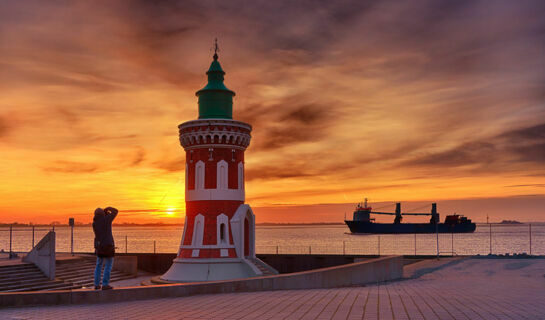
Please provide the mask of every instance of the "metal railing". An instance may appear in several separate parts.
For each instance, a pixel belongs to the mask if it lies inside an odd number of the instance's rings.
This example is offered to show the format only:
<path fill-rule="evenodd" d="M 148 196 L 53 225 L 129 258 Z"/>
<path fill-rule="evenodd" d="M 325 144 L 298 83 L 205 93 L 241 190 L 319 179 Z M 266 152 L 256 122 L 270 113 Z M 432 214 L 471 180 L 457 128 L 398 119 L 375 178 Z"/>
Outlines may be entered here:
<path fill-rule="evenodd" d="M 263 254 L 335 254 L 358 255 L 387 255 L 392 254 L 415 255 L 476 255 L 499 254 L 530 254 L 545 255 L 545 225 L 539 225 L 535 232 L 529 223 L 525 232 L 518 232 L 516 236 L 502 228 L 491 224 L 480 226 L 478 232 L 471 234 L 415 234 L 393 235 L 354 235 L 341 233 L 342 240 L 320 239 L 318 238 L 294 241 L 281 239 L 260 242 L 257 236 L 256 252 Z M 86 227 L 77 227 L 73 229 L 66 226 L 29 226 L 16 226 L 0 227 L 0 252 L 9 253 L 8 257 L 13 257 L 15 253 L 22 253 L 30 251 L 38 241 L 50 230 L 57 231 L 57 252 L 94 252 L 92 228 Z M 176 253 L 179 247 L 181 231 L 178 227 L 163 236 L 164 230 L 140 230 L 127 228 L 117 231 L 113 228 L 118 252 L 159 253 Z"/>

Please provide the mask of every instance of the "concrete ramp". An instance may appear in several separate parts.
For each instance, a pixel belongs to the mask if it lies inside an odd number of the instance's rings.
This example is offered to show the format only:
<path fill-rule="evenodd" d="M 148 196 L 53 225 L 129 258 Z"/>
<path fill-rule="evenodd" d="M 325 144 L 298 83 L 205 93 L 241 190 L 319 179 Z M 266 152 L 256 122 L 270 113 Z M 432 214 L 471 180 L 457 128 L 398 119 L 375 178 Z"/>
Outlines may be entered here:
<path fill-rule="evenodd" d="M 38 243 L 23 259 L 24 262 L 32 263 L 38 267 L 50 280 L 55 280 L 55 263 L 56 259 L 55 254 L 55 232 L 50 230 Z"/>

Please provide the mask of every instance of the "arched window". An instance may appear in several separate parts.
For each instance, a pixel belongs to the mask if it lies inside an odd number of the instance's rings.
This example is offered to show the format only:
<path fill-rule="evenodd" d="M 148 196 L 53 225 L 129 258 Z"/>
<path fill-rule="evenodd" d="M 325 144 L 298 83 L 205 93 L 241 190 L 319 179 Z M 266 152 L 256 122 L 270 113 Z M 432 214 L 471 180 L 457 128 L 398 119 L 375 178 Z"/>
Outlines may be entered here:
<path fill-rule="evenodd" d="M 220 242 L 225 242 L 225 225 L 226 224 L 222 223 L 220 225 Z"/>
<path fill-rule="evenodd" d="M 238 189 L 244 189 L 244 166 L 243 162 L 239 162 L 238 167 Z"/>
<path fill-rule="evenodd" d="M 228 164 L 226 161 L 222 160 L 217 163 L 217 189 L 224 190 L 228 189 Z"/>
<path fill-rule="evenodd" d="M 205 179 L 204 175 L 205 173 L 204 171 L 205 167 L 204 162 L 200 161 L 199 160 L 196 164 L 195 177 L 195 189 L 198 190 L 204 189 L 204 185 Z"/>
<path fill-rule="evenodd" d="M 218 214 L 216 222 L 217 230 L 217 244 L 220 245 L 225 245 L 229 244 L 229 226 L 228 224 L 229 218 L 223 213 L 219 215 Z"/>

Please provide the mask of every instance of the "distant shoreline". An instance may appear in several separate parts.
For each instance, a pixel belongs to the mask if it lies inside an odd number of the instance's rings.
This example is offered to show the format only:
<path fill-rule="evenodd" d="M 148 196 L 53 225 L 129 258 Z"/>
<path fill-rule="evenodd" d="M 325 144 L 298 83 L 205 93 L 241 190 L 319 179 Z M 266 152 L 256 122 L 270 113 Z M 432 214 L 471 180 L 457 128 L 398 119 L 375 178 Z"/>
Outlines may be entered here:
<path fill-rule="evenodd" d="M 345 225 L 345 222 L 325 222 L 303 223 L 280 223 L 265 222 L 261 223 L 256 223 L 256 226 L 314 226 L 337 225 Z M 118 224 L 114 223 L 113 226 L 120 227 L 172 227 L 183 226 L 183 223 L 120 223 Z M 11 226 L 16 227 L 68 227 L 68 224 L 43 224 L 9 223 L 0 223 L 0 227 L 6 228 Z M 516 223 L 494 222 L 487 223 L 485 222 L 476 222 L 477 224 L 482 225 L 490 224 L 490 225 L 513 226 L 518 226 L 532 224 L 541 224 L 545 223 L 544 221 L 534 221 L 532 222 L 520 222 Z M 75 227 L 91 227 L 92 223 L 76 223 Z"/>
<path fill-rule="evenodd" d="M 266 222 L 262 223 L 256 223 L 256 226 L 296 226 L 329 225 L 344 225 L 344 222 L 328 222 L 306 223 L 277 223 Z M 183 226 L 183 223 L 174 223 L 176 224 L 168 223 L 117 223 L 119 224 L 114 223 L 113 226 L 126 227 L 162 227 L 179 226 Z M 54 227 L 67 227 L 67 224 L 36 224 L 14 223 L 0 223 L 0 227 L 11 227 L 9 226 L 18 227 Z M 75 227 L 83 227 L 92 225 L 92 223 L 76 223 Z"/>

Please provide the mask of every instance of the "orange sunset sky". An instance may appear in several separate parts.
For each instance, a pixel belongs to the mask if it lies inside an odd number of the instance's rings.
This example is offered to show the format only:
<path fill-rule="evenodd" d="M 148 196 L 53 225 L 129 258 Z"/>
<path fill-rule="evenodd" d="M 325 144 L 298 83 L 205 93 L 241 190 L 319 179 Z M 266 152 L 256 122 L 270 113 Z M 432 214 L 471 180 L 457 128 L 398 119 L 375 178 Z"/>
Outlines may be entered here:
<path fill-rule="evenodd" d="M 94 208 L 112 205 L 122 210 L 117 222 L 183 222 L 184 213 L 184 153 L 178 141 L 177 124 L 198 117 L 196 91 L 204 86 L 214 37 L 219 37 L 219 59 L 226 73 L 226 86 L 236 92 L 233 118 L 253 124 L 252 141 L 246 153 L 246 202 L 253 206 L 258 222 L 340 222 L 365 195 L 373 202 L 403 201 L 406 209 L 437 201 L 442 215 L 456 211 L 478 221 L 510 219 L 533 221 L 545 221 L 545 4 L 539 1 L 265 1 L 26 1 L 0 1 L 0 222 L 49 223 L 75 217 L 77 222 L 90 222 Z"/>

